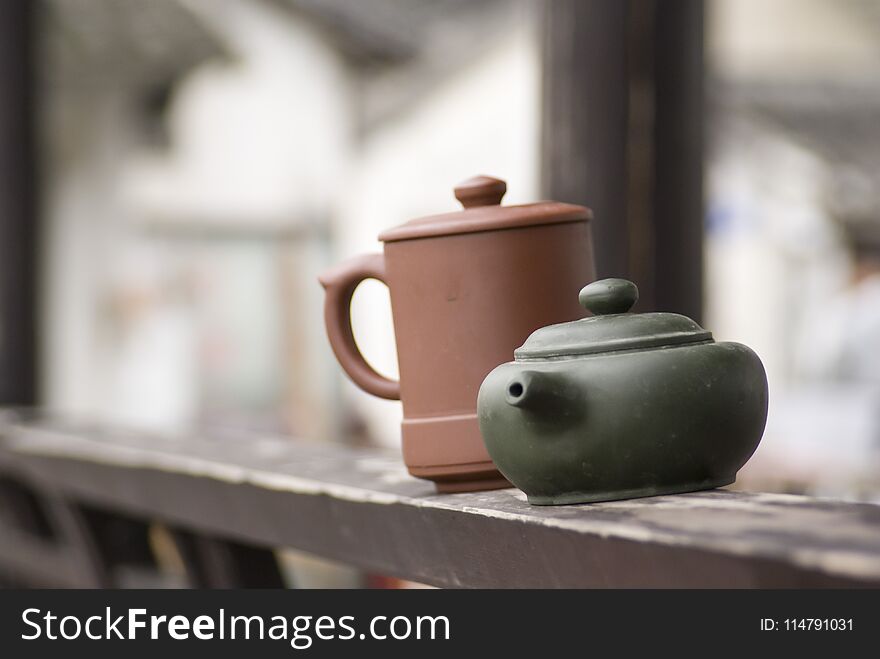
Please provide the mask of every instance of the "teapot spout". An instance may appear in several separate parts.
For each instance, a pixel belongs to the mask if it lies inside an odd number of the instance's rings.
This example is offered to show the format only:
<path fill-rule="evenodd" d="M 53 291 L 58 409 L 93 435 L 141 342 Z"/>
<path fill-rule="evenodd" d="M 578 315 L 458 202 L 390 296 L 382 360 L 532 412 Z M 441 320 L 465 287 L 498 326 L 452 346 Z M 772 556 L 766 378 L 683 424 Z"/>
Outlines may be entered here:
<path fill-rule="evenodd" d="M 550 373 L 541 371 L 527 370 L 514 375 L 509 381 L 506 388 L 505 397 L 507 403 L 512 406 L 538 413 L 545 412 L 553 412 L 562 405 L 570 405 L 578 396 L 566 377 L 559 373 Z"/>

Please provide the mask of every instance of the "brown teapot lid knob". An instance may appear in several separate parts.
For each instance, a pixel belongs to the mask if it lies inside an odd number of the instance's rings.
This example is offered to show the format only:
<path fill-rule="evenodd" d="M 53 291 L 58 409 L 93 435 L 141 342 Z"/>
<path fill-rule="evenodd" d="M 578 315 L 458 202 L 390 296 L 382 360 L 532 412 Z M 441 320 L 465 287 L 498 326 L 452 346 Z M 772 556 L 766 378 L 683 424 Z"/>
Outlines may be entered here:
<path fill-rule="evenodd" d="M 507 189 L 506 181 L 487 176 L 475 176 L 464 181 L 455 187 L 455 196 L 465 209 L 480 206 L 499 205 Z"/>

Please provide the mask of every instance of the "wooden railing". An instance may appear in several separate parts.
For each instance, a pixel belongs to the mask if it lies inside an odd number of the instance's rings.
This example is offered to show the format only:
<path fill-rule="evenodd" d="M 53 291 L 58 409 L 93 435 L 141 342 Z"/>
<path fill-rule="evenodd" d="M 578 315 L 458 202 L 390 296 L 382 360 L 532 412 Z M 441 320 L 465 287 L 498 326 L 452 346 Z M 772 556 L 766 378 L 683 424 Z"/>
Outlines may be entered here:
<path fill-rule="evenodd" d="M 90 587 L 141 584 L 136 576 L 148 573 L 153 560 L 147 529 L 159 522 L 167 529 L 186 567 L 186 586 L 276 586 L 282 583 L 272 549 L 293 548 L 376 572 L 445 587 L 791 587 L 880 586 L 880 506 L 834 502 L 799 496 L 718 491 L 589 505 L 553 507 L 531 507 L 516 489 L 439 496 L 428 483 L 408 477 L 397 454 L 265 436 L 167 438 L 49 420 L 20 412 L 4 412 L 0 418 L 0 573 L 11 584 Z"/>

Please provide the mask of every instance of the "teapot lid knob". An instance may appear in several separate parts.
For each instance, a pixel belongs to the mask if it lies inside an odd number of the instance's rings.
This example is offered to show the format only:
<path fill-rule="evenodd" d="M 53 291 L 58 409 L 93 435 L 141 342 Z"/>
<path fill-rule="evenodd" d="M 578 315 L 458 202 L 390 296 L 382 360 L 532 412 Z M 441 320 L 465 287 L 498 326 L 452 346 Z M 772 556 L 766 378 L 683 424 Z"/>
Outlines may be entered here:
<path fill-rule="evenodd" d="M 454 190 L 457 199 L 465 209 L 474 207 L 495 205 L 499 205 L 507 189 L 506 181 L 488 176 L 481 175 L 470 178 L 458 184 Z"/>
<path fill-rule="evenodd" d="M 582 289 L 579 294 L 579 300 L 580 304 L 595 315 L 619 314 L 628 312 L 639 298 L 637 286 L 629 280 L 616 278 L 609 278 L 596 281 L 589 284 Z"/>

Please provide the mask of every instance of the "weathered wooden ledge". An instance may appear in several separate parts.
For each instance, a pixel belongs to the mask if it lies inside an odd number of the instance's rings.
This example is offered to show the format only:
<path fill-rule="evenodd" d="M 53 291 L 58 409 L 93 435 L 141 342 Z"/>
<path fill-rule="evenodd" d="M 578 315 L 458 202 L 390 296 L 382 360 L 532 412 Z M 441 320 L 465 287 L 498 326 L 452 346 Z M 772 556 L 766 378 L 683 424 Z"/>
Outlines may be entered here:
<path fill-rule="evenodd" d="M 408 477 L 396 453 L 264 437 L 170 439 L 103 428 L 90 428 L 5 414 L 0 420 L 0 473 L 68 500 L 267 547 L 291 547 L 375 571 L 446 587 L 789 587 L 880 586 L 880 506 L 833 502 L 797 496 L 720 491 L 582 506 L 533 507 L 515 490 L 438 496 L 430 484 Z M 0 527 L 0 563 L 25 567 L 54 559 L 50 549 L 32 541 L 33 558 L 23 556 L 22 546 Z M 77 585 L 76 568 L 57 566 L 63 585 Z"/>

